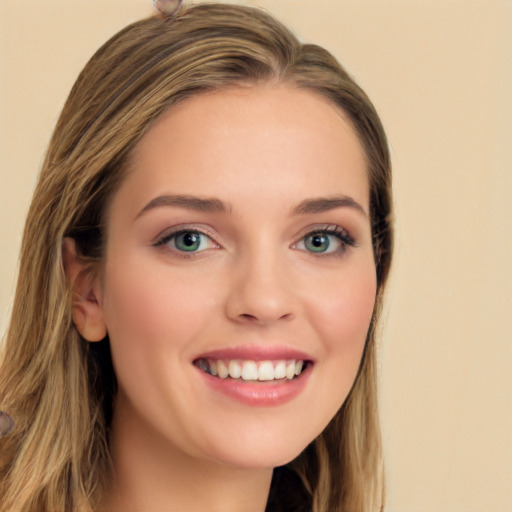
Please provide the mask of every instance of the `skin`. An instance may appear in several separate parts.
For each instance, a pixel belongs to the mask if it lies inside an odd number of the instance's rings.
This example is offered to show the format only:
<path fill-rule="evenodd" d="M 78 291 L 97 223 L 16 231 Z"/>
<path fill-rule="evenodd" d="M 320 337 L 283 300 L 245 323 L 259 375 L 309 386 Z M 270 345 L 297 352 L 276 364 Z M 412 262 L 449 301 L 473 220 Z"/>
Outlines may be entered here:
<path fill-rule="evenodd" d="M 369 214 L 369 186 L 364 152 L 349 122 L 338 108 L 311 91 L 270 84 L 199 95 L 174 107 L 153 126 L 135 148 L 127 177 L 108 206 L 106 259 L 101 277 L 80 288 L 74 311 L 75 323 L 85 338 L 94 341 L 108 331 L 119 388 L 112 431 L 112 449 L 115 473 L 105 510 L 141 511 L 200 510 L 264 511 L 273 467 L 292 461 L 325 427 L 344 401 L 357 374 L 374 305 L 376 282 Z M 314 361 L 304 388 L 292 399 L 280 405 L 251 407 L 210 388 L 193 361 L 208 351 L 236 346 L 261 346 L 277 344 L 303 351 Z M 227 211 L 197 211 L 191 207 L 148 204 L 157 197 L 176 194 L 218 199 L 227 205 Z M 316 254 L 304 242 L 309 232 L 335 225 L 349 232 L 355 245 L 346 244 L 330 234 L 331 252 Z M 200 250 L 191 254 L 178 251 L 172 240 L 156 245 L 177 226 L 207 231 Z M 317 212 L 294 212 L 304 200 L 348 196 L 354 202 Z M 68 273 L 81 275 L 70 243 L 66 257 Z"/>

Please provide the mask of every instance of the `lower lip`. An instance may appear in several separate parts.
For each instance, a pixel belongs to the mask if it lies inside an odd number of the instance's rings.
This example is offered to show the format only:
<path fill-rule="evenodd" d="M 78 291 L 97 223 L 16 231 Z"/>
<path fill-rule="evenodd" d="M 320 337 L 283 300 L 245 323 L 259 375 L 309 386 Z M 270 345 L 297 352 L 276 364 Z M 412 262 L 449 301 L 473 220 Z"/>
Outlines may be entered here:
<path fill-rule="evenodd" d="M 311 372 L 311 364 L 309 364 L 300 375 L 290 380 L 285 380 L 262 382 L 249 382 L 237 379 L 215 377 L 199 369 L 198 370 L 210 388 L 216 391 L 247 405 L 254 406 L 274 406 L 283 404 L 290 401 L 298 395 L 304 388 Z"/>

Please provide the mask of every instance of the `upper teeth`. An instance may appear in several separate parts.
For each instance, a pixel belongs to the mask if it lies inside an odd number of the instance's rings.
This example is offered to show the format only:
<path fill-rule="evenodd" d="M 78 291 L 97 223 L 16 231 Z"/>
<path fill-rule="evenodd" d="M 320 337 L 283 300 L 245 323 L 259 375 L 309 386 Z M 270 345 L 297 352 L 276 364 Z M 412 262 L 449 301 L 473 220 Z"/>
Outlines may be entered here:
<path fill-rule="evenodd" d="M 299 375 L 302 371 L 304 364 L 304 360 L 282 360 L 272 361 L 268 360 L 264 361 L 243 360 L 223 360 L 201 359 L 194 363 L 204 371 L 212 375 L 217 376 L 223 379 L 230 377 L 234 379 L 241 379 L 245 381 L 268 381 L 286 378 L 290 380 Z"/>

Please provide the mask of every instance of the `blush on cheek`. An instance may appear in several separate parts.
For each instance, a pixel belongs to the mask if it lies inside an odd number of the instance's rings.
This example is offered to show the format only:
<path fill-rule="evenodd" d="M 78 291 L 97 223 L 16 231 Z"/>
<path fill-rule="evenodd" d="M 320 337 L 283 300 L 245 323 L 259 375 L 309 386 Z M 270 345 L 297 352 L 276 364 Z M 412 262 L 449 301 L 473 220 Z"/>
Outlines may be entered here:
<path fill-rule="evenodd" d="M 319 325 L 324 325 L 324 339 L 331 340 L 334 345 L 328 348 L 339 351 L 341 342 L 347 351 L 360 350 L 364 347 L 375 304 L 375 287 L 369 282 L 367 287 L 348 288 L 340 291 L 325 302 L 318 312 L 323 317 Z"/>

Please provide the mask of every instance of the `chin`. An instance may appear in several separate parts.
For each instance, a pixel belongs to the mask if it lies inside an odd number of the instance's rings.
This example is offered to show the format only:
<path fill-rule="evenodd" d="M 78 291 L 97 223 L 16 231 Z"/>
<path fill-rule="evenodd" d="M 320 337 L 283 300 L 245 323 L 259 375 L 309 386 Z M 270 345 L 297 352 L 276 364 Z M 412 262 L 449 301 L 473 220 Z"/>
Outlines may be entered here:
<path fill-rule="evenodd" d="M 305 448 L 305 446 L 300 450 L 291 452 L 275 454 L 276 453 L 266 453 L 266 450 L 257 454 L 253 453 L 246 453 L 242 458 L 238 455 L 230 456 L 225 456 L 215 460 L 221 464 L 244 470 L 272 469 L 287 464 L 299 456 Z"/>
<path fill-rule="evenodd" d="M 276 436 L 254 439 L 240 438 L 226 446 L 220 447 L 211 454 L 211 459 L 221 464 L 242 469 L 267 469 L 285 465 L 297 458 L 314 439 L 317 436 L 298 439 L 290 439 L 290 430 L 280 436 Z"/>

